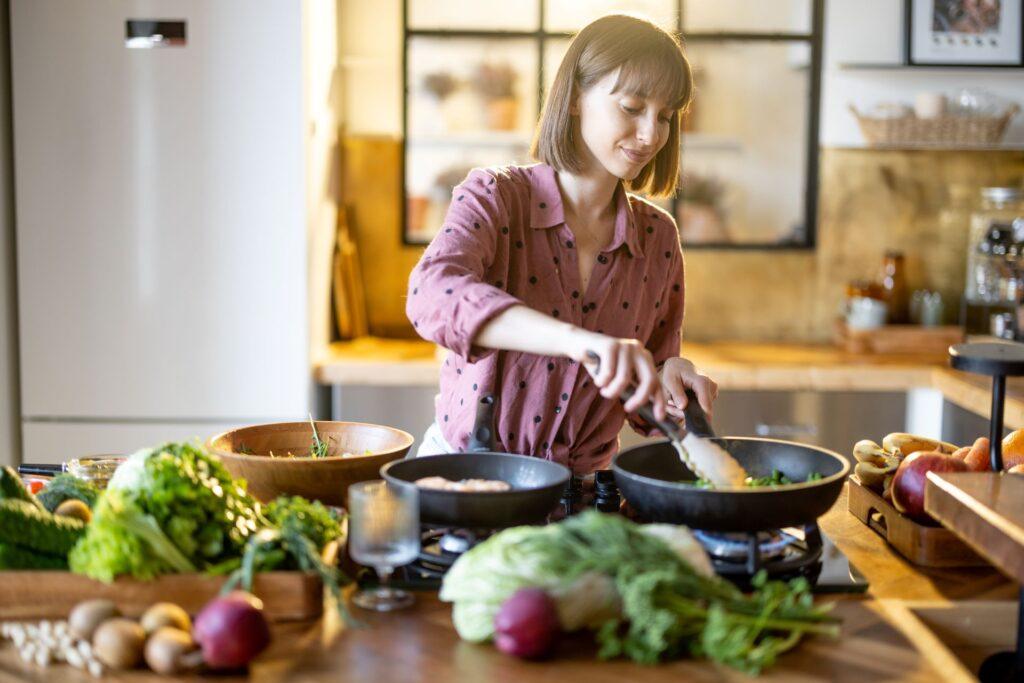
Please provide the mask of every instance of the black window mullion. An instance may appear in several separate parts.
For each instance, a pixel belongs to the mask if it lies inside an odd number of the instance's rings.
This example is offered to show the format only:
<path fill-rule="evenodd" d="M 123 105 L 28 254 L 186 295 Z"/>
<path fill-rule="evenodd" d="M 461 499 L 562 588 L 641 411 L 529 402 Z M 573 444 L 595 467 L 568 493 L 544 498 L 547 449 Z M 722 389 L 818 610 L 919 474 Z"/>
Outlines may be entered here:
<path fill-rule="evenodd" d="M 817 221 L 819 174 L 819 131 L 821 76 L 823 45 L 824 0 L 812 0 L 812 11 L 811 68 L 809 90 L 809 108 L 807 153 L 805 177 L 805 215 L 803 244 L 809 248 L 815 248 L 817 239 Z"/>
<path fill-rule="evenodd" d="M 399 167 L 400 179 L 399 186 L 401 190 L 399 213 L 402 245 L 415 244 L 409 238 L 407 223 L 408 218 L 407 213 L 407 170 L 409 102 L 408 95 L 408 44 L 410 39 L 408 5 L 409 0 L 402 0 L 403 39 L 402 44 L 402 69 L 401 80 L 403 108 L 402 115 L 402 131 L 400 145 L 400 156 Z"/>
<path fill-rule="evenodd" d="M 545 92 L 544 82 L 545 78 L 545 45 L 546 41 L 545 26 L 545 22 L 546 0 L 537 0 L 538 4 L 537 52 L 538 56 L 537 62 L 538 66 L 537 89 L 537 105 L 536 110 L 539 121 L 539 116 L 542 111 L 543 107 Z"/>
<path fill-rule="evenodd" d="M 682 179 L 685 160 L 684 157 L 684 148 L 683 141 L 684 135 L 682 123 L 682 114 L 679 117 L 679 170 L 677 179 L 676 190 L 671 198 L 670 203 L 671 211 L 673 219 L 679 222 L 680 206 L 680 199 L 679 195 L 682 187 Z M 676 20 L 677 36 L 681 44 L 685 36 L 684 29 L 684 18 L 685 0 L 677 0 L 677 13 Z M 680 243 L 682 230 L 680 226 Z"/>

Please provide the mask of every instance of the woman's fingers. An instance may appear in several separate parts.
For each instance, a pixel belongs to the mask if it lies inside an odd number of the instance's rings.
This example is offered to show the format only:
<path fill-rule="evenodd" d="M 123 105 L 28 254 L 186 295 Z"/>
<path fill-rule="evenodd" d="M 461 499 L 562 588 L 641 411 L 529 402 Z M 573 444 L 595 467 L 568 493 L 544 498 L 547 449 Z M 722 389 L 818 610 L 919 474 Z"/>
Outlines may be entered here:
<path fill-rule="evenodd" d="M 617 366 L 615 375 L 602 392 L 603 397 L 611 399 L 620 396 L 627 387 L 632 383 L 634 372 L 633 364 L 628 346 L 621 344 L 616 349 Z"/>
<path fill-rule="evenodd" d="M 664 385 L 672 404 L 678 408 L 680 415 L 687 404 L 686 388 L 682 376 L 678 373 L 669 371 L 664 373 L 663 381 Z"/>
<path fill-rule="evenodd" d="M 624 407 L 627 413 L 634 412 L 646 403 L 651 402 L 655 415 L 659 420 L 665 418 L 665 402 L 664 395 L 660 390 L 660 382 L 656 371 L 650 358 L 645 353 L 639 353 L 634 359 L 636 374 L 639 380 L 634 394 L 626 403 Z"/>
<path fill-rule="evenodd" d="M 696 395 L 699 404 L 709 418 L 712 416 L 713 408 L 713 402 L 717 394 L 717 385 L 707 377 L 699 374 L 691 383 L 690 387 Z"/>
<path fill-rule="evenodd" d="M 614 376 L 617 369 L 617 357 L 614 346 L 610 346 L 599 352 L 600 360 L 600 366 L 594 380 L 596 386 L 602 390 L 602 395 L 605 394 L 603 390 Z"/>

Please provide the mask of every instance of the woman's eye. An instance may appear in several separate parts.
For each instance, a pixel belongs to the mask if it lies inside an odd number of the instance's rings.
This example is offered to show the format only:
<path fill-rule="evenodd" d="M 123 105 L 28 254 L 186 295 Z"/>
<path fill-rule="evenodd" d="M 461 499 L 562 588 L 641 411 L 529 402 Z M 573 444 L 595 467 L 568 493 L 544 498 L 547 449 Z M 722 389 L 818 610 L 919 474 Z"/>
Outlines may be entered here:
<path fill-rule="evenodd" d="M 639 114 L 641 110 L 637 108 L 631 107 L 622 104 L 622 108 L 627 114 L 634 115 Z"/>

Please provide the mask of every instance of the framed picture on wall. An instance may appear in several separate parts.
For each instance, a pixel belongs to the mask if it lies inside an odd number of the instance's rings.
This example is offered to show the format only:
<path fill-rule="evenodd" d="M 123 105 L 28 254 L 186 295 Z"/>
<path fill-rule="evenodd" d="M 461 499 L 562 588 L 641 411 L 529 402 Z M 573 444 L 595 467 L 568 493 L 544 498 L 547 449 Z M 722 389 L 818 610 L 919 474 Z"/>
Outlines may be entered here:
<path fill-rule="evenodd" d="M 1024 62 L 1022 7 L 1024 0 L 905 0 L 907 62 L 912 65 L 971 66 L 987 66 L 1020 67 Z"/>

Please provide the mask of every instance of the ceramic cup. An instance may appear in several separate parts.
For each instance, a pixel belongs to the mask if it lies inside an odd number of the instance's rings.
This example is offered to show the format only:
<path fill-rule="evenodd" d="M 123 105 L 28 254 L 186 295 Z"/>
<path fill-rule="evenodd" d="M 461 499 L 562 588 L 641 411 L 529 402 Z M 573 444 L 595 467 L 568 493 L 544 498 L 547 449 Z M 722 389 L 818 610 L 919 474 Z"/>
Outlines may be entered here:
<path fill-rule="evenodd" d="M 847 300 L 845 314 L 846 321 L 849 328 L 863 330 L 882 327 L 886 323 L 887 307 L 886 302 L 867 297 L 853 297 Z"/>
<path fill-rule="evenodd" d="M 942 93 L 934 92 L 920 92 L 915 96 L 914 110 L 917 117 L 923 119 L 937 118 L 943 116 L 946 110 L 946 98 Z"/>

